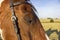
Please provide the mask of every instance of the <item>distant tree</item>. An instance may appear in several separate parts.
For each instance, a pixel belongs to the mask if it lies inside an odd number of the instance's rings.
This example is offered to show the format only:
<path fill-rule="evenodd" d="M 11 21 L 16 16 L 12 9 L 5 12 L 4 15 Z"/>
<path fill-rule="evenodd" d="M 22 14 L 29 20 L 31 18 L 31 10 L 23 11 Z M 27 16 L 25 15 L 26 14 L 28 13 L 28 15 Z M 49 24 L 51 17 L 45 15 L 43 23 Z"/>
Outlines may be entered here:
<path fill-rule="evenodd" d="M 54 21 L 51 17 L 50 22 L 54 22 Z"/>
<path fill-rule="evenodd" d="M 50 19 L 52 18 L 48 18 L 46 19 Z"/>
<path fill-rule="evenodd" d="M 58 19 L 57 17 L 56 19 Z"/>

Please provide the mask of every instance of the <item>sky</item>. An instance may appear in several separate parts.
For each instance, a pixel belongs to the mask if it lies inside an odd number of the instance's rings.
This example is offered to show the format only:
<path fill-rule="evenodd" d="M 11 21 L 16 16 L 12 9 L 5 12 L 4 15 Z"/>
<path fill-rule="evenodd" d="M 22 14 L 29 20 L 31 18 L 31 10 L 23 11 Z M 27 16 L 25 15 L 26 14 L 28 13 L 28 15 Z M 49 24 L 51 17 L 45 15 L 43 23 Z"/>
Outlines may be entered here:
<path fill-rule="evenodd" d="M 60 0 L 31 0 L 32 4 L 34 5 L 38 12 L 37 16 L 40 18 L 60 18 Z"/>

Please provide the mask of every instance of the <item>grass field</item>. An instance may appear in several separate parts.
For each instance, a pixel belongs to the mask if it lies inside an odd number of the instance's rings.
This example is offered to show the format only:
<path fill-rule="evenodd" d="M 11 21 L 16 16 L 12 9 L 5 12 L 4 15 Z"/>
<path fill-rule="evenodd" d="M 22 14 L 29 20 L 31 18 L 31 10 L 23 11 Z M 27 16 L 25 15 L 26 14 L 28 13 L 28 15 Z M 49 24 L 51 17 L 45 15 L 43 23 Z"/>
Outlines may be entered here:
<path fill-rule="evenodd" d="M 40 19 L 42 26 L 43 24 L 44 29 L 48 35 L 50 39 L 51 40 L 60 40 L 60 19 L 53 19 L 52 23 L 51 20 L 52 19 Z"/>

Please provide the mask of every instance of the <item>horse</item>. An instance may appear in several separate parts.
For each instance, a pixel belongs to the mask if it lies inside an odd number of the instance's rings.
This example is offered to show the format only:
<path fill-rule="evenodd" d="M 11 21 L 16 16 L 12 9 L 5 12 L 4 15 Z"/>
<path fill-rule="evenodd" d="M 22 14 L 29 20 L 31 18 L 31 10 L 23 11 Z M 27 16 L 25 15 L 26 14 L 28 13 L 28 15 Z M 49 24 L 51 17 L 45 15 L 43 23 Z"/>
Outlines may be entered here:
<path fill-rule="evenodd" d="M 29 0 L 11 0 L 13 4 L 17 3 L 18 5 L 13 6 L 15 5 L 10 6 L 10 0 L 5 0 L 1 3 L 0 12 L 0 28 L 2 32 L 2 40 L 43 40 L 47 40 L 45 32 L 41 23 L 39 19 L 35 13 L 36 10 L 32 4 L 27 1 L 31 1 Z M 14 11 L 16 18 L 17 16 L 17 20 L 18 32 L 19 36 L 17 35 L 16 30 L 14 27 L 14 25 L 12 21 L 13 21 L 12 18 L 13 20 L 12 16 L 12 12 L 11 8 L 12 6 L 14 10 L 13 13 Z M 18 4 L 18 2 L 19 2 L 19 3 Z M 19 38 L 20 38 L 21 39 L 19 39 Z"/>

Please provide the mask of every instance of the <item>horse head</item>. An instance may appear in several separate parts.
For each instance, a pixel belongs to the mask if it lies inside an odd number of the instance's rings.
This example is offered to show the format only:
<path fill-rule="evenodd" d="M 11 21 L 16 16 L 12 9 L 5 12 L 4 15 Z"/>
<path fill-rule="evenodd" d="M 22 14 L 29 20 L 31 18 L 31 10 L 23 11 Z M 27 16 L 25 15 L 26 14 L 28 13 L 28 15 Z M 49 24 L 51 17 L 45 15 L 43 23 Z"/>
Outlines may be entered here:
<path fill-rule="evenodd" d="M 16 26 L 14 29 L 15 22 L 13 26 L 13 22 L 11 21 L 12 15 L 14 20 L 15 16 L 17 19 L 17 26 L 18 24 L 17 28 L 18 27 L 17 31 L 18 29 L 18 34 L 21 34 L 19 36 L 21 36 L 21 37 L 22 40 L 47 40 L 45 34 L 45 32 L 42 25 L 41 25 L 40 21 L 36 15 L 34 11 L 35 10 L 36 11 L 33 5 L 28 2 L 29 1 L 31 0 L 4 0 L 1 5 L 1 7 L 2 11 L 0 16 L 1 20 L 1 24 L 0 25 L 2 27 L 0 27 L 3 31 L 2 35 L 3 33 L 2 37 L 3 35 L 4 40 L 19 40 L 17 39 L 20 38 L 20 37 L 18 37 L 17 38 L 16 30 Z M 34 10 L 33 11 L 33 9 L 34 9 Z M 8 38 L 7 39 L 7 37 L 8 37 Z"/>

